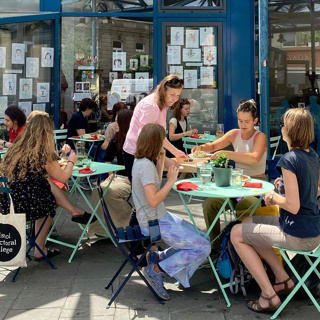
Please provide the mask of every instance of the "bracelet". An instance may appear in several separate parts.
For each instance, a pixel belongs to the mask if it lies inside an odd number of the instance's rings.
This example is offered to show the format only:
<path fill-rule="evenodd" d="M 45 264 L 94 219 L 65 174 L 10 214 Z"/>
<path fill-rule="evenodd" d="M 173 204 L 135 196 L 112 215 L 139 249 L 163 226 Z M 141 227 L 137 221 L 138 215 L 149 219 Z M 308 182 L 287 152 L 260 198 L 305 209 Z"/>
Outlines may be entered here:
<path fill-rule="evenodd" d="M 74 166 L 75 164 L 73 161 L 69 160 L 68 159 L 67 163 L 72 163 Z"/>

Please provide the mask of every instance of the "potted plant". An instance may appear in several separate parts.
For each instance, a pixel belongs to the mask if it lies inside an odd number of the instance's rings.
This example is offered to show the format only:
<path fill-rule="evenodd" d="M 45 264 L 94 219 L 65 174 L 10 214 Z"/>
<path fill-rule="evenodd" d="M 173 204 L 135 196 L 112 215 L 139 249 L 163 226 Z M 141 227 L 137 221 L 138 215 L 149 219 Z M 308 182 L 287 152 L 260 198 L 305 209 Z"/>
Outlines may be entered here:
<path fill-rule="evenodd" d="M 221 187 L 226 186 L 230 186 L 231 177 L 232 173 L 232 167 L 228 165 L 230 160 L 231 159 L 227 158 L 227 153 L 222 153 L 218 158 L 212 161 L 212 167 L 215 179 L 215 182 L 216 186 Z"/>

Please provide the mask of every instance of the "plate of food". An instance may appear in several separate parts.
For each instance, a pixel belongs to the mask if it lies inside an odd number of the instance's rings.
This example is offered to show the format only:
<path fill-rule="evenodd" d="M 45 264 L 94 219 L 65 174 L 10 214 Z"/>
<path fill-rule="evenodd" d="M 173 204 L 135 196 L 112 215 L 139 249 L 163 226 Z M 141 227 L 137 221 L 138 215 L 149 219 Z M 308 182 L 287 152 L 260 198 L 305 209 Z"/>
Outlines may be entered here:
<path fill-rule="evenodd" d="M 188 155 L 190 158 L 197 159 L 210 159 L 212 155 L 211 153 L 207 153 L 203 151 L 199 150 L 200 151 L 195 151 L 195 152 Z"/>
<path fill-rule="evenodd" d="M 243 182 L 249 180 L 251 177 L 247 175 L 243 175 L 242 180 Z"/>
<path fill-rule="evenodd" d="M 82 138 L 87 139 L 91 138 L 91 135 L 89 134 L 84 134 L 82 137 Z"/>
<path fill-rule="evenodd" d="M 98 139 L 103 139 L 104 137 L 104 135 L 100 134 L 98 134 Z"/>

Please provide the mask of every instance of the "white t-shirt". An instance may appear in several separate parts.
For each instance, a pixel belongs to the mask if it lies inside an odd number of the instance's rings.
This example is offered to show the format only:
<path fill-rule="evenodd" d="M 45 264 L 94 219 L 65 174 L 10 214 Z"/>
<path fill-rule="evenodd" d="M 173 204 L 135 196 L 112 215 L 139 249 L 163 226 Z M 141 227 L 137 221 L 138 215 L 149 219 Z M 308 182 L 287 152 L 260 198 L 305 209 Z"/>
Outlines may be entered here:
<path fill-rule="evenodd" d="M 185 120 L 181 122 L 180 120 L 179 123 L 183 131 L 184 132 L 185 132 L 187 128 L 186 127 L 187 124 Z M 177 129 L 178 124 L 177 126 L 177 119 L 175 118 L 171 118 L 169 124 L 172 123 L 174 124 Z"/>

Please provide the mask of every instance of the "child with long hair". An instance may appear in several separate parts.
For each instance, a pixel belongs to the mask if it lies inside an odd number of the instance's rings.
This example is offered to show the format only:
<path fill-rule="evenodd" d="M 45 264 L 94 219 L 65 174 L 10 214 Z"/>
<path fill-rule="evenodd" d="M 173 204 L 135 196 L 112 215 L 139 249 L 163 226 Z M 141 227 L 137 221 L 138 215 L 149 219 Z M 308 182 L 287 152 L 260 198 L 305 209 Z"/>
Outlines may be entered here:
<path fill-rule="evenodd" d="M 8 150 L 1 164 L 1 175 L 7 177 L 15 210 L 17 212 L 26 213 L 26 220 L 35 220 L 35 228 L 37 232 L 46 216 L 54 217 L 56 208 L 56 201 L 51 191 L 50 185 L 48 181 L 48 175 L 62 182 L 66 182 L 71 176 L 74 163 L 77 161 L 77 155 L 73 152 L 70 153 L 69 160 L 67 165 L 63 171 L 58 162 L 58 157 L 55 150 L 53 136 L 53 122 L 47 116 L 41 115 L 36 115 L 28 124 L 20 137 Z M 49 249 L 45 248 L 44 244 L 52 219 L 48 219 L 37 239 L 37 243 L 39 246 L 48 257 L 52 257 L 61 252 L 57 249 Z M 9 209 L 8 199 L 5 195 L 1 194 L 1 209 L 2 213 L 7 213 Z M 42 260 L 43 258 L 39 251 L 35 247 L 34 256 L 35 260 Z"/>
<path fill-rule="evenodd" d="M 162 188 L 160 188 L 165 158 L 165 153 L 163 147 L 165 136 L 165 130 L 163 126 L 155 123 L 149 123 L 144 126 L 141 131 L 137 141 L 137 148 L 135 154 L 135 159 L 132 172 L 132 180 L 133 198 L 137 214 L 137 218 L 143 234 L 149 235 L 148 221 L 158 219 L 162 241 L 168 244 L 171 247 L 161 252 L 155 251 L 150 253 L 148 259 L 149 264 L 144 269 L 144 273 L 148 281 L 160 297 L 165 300 L 171 299 L 163 284 L 163 274 L 166 273 L 176 279 L 185 287 L 190 287 L 189 280 L 198 267 L 210 253 L 210 241 L 204 237 L 202 233 L 198 234 L 193 225 L 179 217 L 167 211 L 163 202 L 177 179 L 178 169 L 173 165 L 168 168 L 167 181 Z"/>
<path fill-rule="evenodd" d="M 280 124 L 283 140 L 287 143 L 289 151 L 280 158 L 276 168 L 282 176 L 274 181 L 278 193 L 271 191 L 266 193 L 265 198 L 266 206 L 278 204 L 280 208 L 280 217 L 266 216 L 253 216 L 245 219 L 242 224 L 235 225 L 231 231 L 231 240 L 237 252 L 257 282 L 262 291 L 259 299 L 247 303 L 248 308 L 256 312 L 274 312 L 281 304 L 280 297 L 289 294 L 293 289 L 295 285 L 284 269 L 272 247 L 276 246 L 301 251 L 312 251 L 320 244 L 320 215 L 317 200 L 319 192 L 319 158 L 313 149 L 309 147 L 314 137 L 314 128 L 312 116 L 308 110 L 299 108 L 286 110 Z M 271 284 L 261 261 L 261 257 L 268 263 L 275 276 L 275 284 Z"/>

